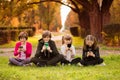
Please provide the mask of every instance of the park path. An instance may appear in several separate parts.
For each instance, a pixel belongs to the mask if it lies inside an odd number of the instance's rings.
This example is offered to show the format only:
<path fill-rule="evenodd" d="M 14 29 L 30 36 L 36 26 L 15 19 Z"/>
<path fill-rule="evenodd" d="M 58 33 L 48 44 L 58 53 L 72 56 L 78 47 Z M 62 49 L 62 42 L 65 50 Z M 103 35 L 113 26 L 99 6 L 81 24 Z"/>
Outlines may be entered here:
<path fill-rule="evenodd" d="M 4 56 L 9 57 L 13 56 L 14 48 L 0 48 L 0 56 Z M 104 56 L 105 55 L 113 54 L 117 54 L 120 55 L 120 50 L 113 50 L 115 49 L 109 50 L 104 50 L 100 48 L 100 54 Z M 62 35 L 56 36 L 53 35 L 52 38 L 55 42 L 58 49 L 60 52 L 60 47 L 62 43 L 61 44 Z M 80 48 L 76 48 L 76 51 L 77 55 L 81 55 L 82 51 L 82 47 L 78 47 Z M 36 47 L 33 47 L 32 57 L 33 55 L 34 57 L 34 55 L 36 51 Z"/>
<path fill-rule="evenodd" d="M 12 57 L 13 55 L 14 48 L 0 48 L 0 56 Z M 113 54 L 120 55 L 120 50 L 101 50 L 100 48 L 100 54 L 103 56 Z M 81 55 L 82 51 L 82 48 L 77 48 L 76 51 L 77 55 Z M 35 48 L 34 46 L 33 50 L 32 54 L 33 53 L 32 55 L 33 57 L 36 51 L 36 46 Z M 58 50 L 60 51 L 59 48 Z"/>

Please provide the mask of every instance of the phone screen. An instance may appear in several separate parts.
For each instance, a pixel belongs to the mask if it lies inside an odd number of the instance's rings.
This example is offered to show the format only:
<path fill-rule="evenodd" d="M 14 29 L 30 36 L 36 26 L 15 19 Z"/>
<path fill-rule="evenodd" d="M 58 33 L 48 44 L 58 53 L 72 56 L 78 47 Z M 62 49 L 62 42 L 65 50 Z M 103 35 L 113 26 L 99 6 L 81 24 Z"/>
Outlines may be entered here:
<path fill-rule="evenodd" d="M 45 42 L 44 44 L 47 48 L 49 46 L 48 42 Z"/>
<path fill-rule="evenodd" d="M 67 44 L 67 47 L 70 48 L 71 46 L 71 44 Z"/>

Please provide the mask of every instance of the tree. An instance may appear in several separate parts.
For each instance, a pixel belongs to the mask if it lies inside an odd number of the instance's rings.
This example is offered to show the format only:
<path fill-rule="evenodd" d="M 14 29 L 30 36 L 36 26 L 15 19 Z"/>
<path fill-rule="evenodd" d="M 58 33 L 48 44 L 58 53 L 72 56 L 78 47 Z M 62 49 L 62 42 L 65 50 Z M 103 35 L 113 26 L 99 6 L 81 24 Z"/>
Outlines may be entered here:
<path fill-rule="evenodd" d="M 50 25 L 54 18 L 55 8 L 55 7 L 54 3 L 45 2 L 47 3 L 43 4 L 39 4 L 39 10 L 40 16 L 39 14 L 40 18 L 40 19 L 42 22 L 47 24 L 47 27 L 46 27 L 48 31 L 50 29 Z M 49 6 L 52 5 L 54 6 Z"/>
<path fill-rule="evenodd" d="M 110 18 L 110 15 L 109 10 L 111 5 L 113 1 L 114 0 L 104 0 L 102 1 L 102 5 L 101 6 L 98 2 L 98 0 L 69 0 L 67 1 L 69 2 L 65 3 L 60 0 L 43 0 L 39 2 L 35 2 L 32 4 L 36 3 L 45 2 L 47 1 L 52 2 L 52 1 L 57 2 L 61 4 L 65 5 L 69 7 L 75 12 L 78 14 L 79 20 L 81 22 L 79 22 L 82 28 L 88 28 L 90 25 L 90 34 L 94 35 L 95 36 L 96 36 L 100 43 L 102 41 L 102 37 L 101 34 L 103 25 L 109 22 Z M 82 9 L 81 7 L 82 5 Z"/>
<path fill-rule="evenodd" d="M 1 1 L 0 2 L 0 9 L 1 13 L 0 20 L 4 21 L 3 18 L 5 19 L 7 18 L 9 19 L 5 20 L 9 22 L 13 16 L 17 16 L 23 13 L 24 11 L 25 10 L 32 6 L 32 5 L 36 4 L 40 4 L 44 2 L 55 2 L 65 5 L 69 7 L 75 12 L 78 14 L 79 21 L 80 21 L 79 23 L 82 28 L 85 29 L 85 30 L 90 28 L 90 34 L 91 34 L 97 37 L 100 42 L 102 41 L 102 39 L 101 34 L 103 25 L 108 23 L 110 19 L 110 15 L 109 10 L 111 5 L 113 1 L 114 0 L 102 0 L 102 1 L 102 5 L 100 7 L 100 3 L 99 5 L 98 0 L 69 0 L 68 1 L 67 3 L 63 2 L 60 0 L 28 0 L 30 1 L 26 0 L 14 0 L 6 1 L 8 0 L 3 0 Z M 48 19 L 48 24 L 47 22 L 48 27 L 50 25 L 50 21 L 52 20 Z M 50 12 L 49 9 L 48 11 Z M 99 0 L 100 2 L 101 0 Z M 49 5 L 48 7 L 50 7 Z"/>
<path fill-rule="evenodd" d="M 120 0 L 114 0 L 112 5 L 110 9 L 111 16 L 112 18 L 111 19 L 111 23 L 115 24 L 115 23 L 119 24 L 118 23 L 120 24 Z"/>
<path fill-rule="evenodd" d="M 110 15 L 109 10 L 111 5 L 113 1 L 114 0 L 103 0 L 102 3 L 101 7 L 97 0 L 69 0 L 68 2 L 72 4 L 72 6 L 66 5 L 66 6 L 70 7 L 73 11 L 77 13 L 79 18 L 80 24 L 82 28 L 88 28 L 90 25 L 90 33 L 95 36 L 96 36 L 100 43 L 102 41 L 102 37 L 101 34 L 103 25 L 109 22 Z M 55 0 L 54 0 L 52 1 L 57 1 Z M 64 4 L 63 2 L 62 4 Z M 81 7 L 82 5 L 82 9 Z"/>
<path fill-rule="evenodd" d="M 11 26 L 11 25 L 10 21 L 14 18 L 12 17 L 16 17 L 20 15 L 26 10 L 32 6 L 33 5 L 27 5 L 27 0 L 0 0 L 0 21 L 3 26 L 7 26 L 5 25 Z"/>

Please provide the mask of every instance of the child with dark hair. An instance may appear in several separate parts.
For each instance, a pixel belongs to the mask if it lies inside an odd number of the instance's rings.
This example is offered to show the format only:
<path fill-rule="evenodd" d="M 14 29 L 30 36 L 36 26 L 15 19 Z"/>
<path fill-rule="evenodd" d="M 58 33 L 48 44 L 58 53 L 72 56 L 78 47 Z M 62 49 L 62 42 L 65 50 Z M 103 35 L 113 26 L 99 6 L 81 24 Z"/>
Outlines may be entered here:
<path fill-rule="evenodd" d="M 83 54 L 82 54 L 82 60 L 81 60 L 81 64 L 85 66 L 88 66 L 88 65 L 96 65 L 97 64 L 105 65 L 105 63 L 103 63 L 103 59 L 102 58 L 100 58 L 100 54 L 99 54 L 99 47 L 97 46 L 97 41 L 96 38 L 93 35 L 87 35 L 86 38 L 84 39 Z M 102 64 L 101 64 L 102 63 Z"/>
<path fill-rule="evenodd" d="M 42 37 L 39 41 L 37 49 L 35 56 L 31 59 L 31 63 L 32 62 L 36 65 L 41 67 L 44 66 L 50 66 L 48 65 L 53 66 L 54 66 L 60 61 L 63 59 L 63 56 L 59 54 L 59 53 L 56 46 L 54 41 L 52 40 L 51 39 L 51 32 L 49 31 L 44 31 L 42 35 Z"/>
<path fill-rule="evenodd" d="M 13 58 L 9 58 L 9 64 L 13 65 L 22 66 L 23 66 L 29 63 L 30 61 L 30 57 L 32 53 L 32 44 L 28 42 L 27 43 L 28 36 L 27 32 L 23 32 L 25 31 L 21 32 L 20 33 L 18 37 L 20 41 L 16 43 L 15 49 L 14 52 L 14 56 L 18 56 L 15 58 L 11 57 Z"/>
<path fill-rule="evenodd" d="M 60 62 L 63 64 L 75 64 L 79 63 L 81 59 L 79 58 L 75 58 L 76 52 L 75 53 L 75 48 L 72 43 L 72 37 L 68 34 L 67 34 L 63 36 L 62 39 L 61 53 L 64 57 L 66 59 Z"/>

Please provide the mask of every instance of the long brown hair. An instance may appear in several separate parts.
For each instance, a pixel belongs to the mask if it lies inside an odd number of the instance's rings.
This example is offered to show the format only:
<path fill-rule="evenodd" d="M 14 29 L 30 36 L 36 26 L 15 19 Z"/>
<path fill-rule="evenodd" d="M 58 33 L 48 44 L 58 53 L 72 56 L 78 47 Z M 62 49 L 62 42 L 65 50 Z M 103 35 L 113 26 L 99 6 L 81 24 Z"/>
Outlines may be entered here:
<path fill-rule="evenodd" d="M 63 36 L 62 37 L 62 44 L 66 43 L 63 41 L 65 40 L 71 40 L 71 45 L 72 43 L 72 36 L 68 34 L 67 34 Z"/>
<path fill-rule="evenodd" d="M 94 42 L 92 46 L 94 50 L 95 49 L 99 46 L 97 46 L 97 42 L 96 38 L 92 35 L 87 35 L 85 39 L 84 40 L 84 44 L 83 49 L 86 50 L 87 49 L 86 40 L 88 40 L 88 39 Z"/>

